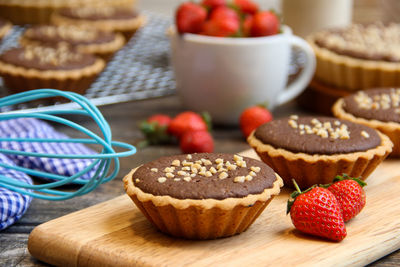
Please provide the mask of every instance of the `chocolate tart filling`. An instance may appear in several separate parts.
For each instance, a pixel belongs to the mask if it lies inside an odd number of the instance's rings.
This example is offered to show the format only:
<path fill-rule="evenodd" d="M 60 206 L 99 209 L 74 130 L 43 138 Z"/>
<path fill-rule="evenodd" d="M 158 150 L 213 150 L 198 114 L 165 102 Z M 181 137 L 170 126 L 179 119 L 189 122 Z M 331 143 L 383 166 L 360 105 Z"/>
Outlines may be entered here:
<path fill-rule="evenodd" d="M 375 148 L 381 144 L 381 140 L 377 132 L 373 129 L 366 126 L 338 119 L 325 117 L 303 117 L 291 116 L 290 118 L 278 119 L 265 124 L 257 128 L 254 134 L 256 138 L 265 144 L 268 144 L 275 148 L 281 148 L 296 153 L 304 153 L 314 155 L 328 155 L 343 154 L 364 151 Z"/>
<path fill-rule="evenodd" d="M 248 196 L 250 194 L 261 194 L 265 189 L 272 188 L 274 183 L 277 179 L 274 171 L 265 164 L 257 160 L 230 154 L 220 154 L 200 153 L 191 155 L 192 157 L 185 155 L 180 155 L 169 157 L 163 157 L 159 159 L 141 166 L 133 174 L 132 179 L 136 187 L 140 188 L 143 192 L 158 196 L 163 196 L 167 195 L 179 199 L 215 199 L 220 200 L 228 198 L 240 198 Z"/>
<path fill-rule="evenodd" d="M 400 24 L 391 23 L 387 25 L 380 23 L 373 23 L 371 24 L 354 24 L 346 28 L 326 30 L 315 35 L 315 42 L 319 47 L 327 49 L 341 55 L 348 56 L 354 58 L 377 61 L 400 62 Z"/>
<path fill-rule="evenodd" d="M 350 95 L 344 98 L 343 109 L 354 116 L 370 120 L 376 120 L 384 122 L 393 122 L 400 123 L 400 89 L 390 88 L 392 89 L 373 89 L 364 91 L 360 91 L 354 95 Z"/>
<path fill-rule="evenodd" d="M 74 46 L 78 45 L 93 44 L 99 44 L 111 42 L 115 39 L 115 35 L 110 32 L 101 32 L 94 29 L 72 26 L 65 26 L 42 25 L 38 26 L 35 26 L 29 29 L 24 33 L 23 37 L 28 39 L 32 41 L 38 42 L 42 44 L 54 45 L 61 42 L 66 42 Z"/>
<path fill-rule="evenodd" d="M 65 17 L 76 19 L 92 20 L 96 21 L 97 20 L 108 20 L 106 19 L 120 20 L 131 19 L 136 17 L 139 15 L 132 9 L 124 9 L 108 7 L 86 7 L 82 8 L 67 8 L 59 10 L 59 14 Z"/>
<path fill-rule="evenodd" d="M 80 69 L 94 64 L 96 60 L 94 56 L 87 54 L 82 54 L 68 49 L 67 46 L 48 47 L 34 46 L 23 48 L 14 48 L 7 51 L 0 55 L 0 61 L 7 64 L 28 69 L 47 70 L 69 70 Z"/>

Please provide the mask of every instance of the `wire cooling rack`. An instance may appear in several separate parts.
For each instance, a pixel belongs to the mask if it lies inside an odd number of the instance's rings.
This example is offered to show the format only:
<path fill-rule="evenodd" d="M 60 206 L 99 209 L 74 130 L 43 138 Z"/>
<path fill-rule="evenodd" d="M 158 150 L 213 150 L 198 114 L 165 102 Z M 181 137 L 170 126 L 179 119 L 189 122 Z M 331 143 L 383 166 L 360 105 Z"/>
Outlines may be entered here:
<path fill-rule="evenodd" d="M 147 24 L 139 30 L 123 48 L 116 53 L 105 69 L 86 92 L 85 95 L 94 104 L 98 106 L 116 103 L 170 95 L 175 93 L 175 83 L 172 70 L 169 64 L 169 41 L 166 35 L 166 31 L 172 22 L 170 18 L 165 16 L 148 12 L 143 12 L 147 18 Z M 18 46 L 18 39 L 26 27 L 14 26 L 13 30 L 8 36 L 4 38 L 0 44 L 0 53 L 7 49 Z M 48 105 L 38 103 L 15 107 L 17 109 L 34 109 L 47 110 L 55 108 L 62 109 L 79 108 L 72 103 Z M 5 96 L 8 92 L 0 80 L 0 97 Z"/>

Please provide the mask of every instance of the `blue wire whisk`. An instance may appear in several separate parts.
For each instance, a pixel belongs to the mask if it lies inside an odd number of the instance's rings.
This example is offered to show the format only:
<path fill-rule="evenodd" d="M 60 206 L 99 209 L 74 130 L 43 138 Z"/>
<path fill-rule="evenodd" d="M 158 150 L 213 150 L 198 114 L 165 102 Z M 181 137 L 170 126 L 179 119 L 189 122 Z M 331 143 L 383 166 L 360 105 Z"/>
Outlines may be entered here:
<path fill-rule="evenodd" d="M 47 178 L 55 180 L 44 184 L 34 185 L 12 179 L 14 178 L 0 175 L 0 187 L 4 187 L 11 190 L 34 197 L 49 200 L 65 200 L 91 192 L 93 190 L 101 184 L 110 181 L 118 174 L 120 166 L 119 161 L 119 157 L 124 157 L 132 155 L 136 153 L 136 148 L 129 144 L 112 140 L 112 133 L 109 125 L 96 106 L 95 106 L 85 97 L 76 93 L 50 89 L 38 89 L 4 97 L 0 99 L 0 108 L 19 104 L 43 98 L 58 97 L 62 97 L 70 100 L 78 105 L 81 109 L 55 109 L 39 111 L 30 110 L 21 110 L 3 113 L 0 113 L 0 121 L 5 120 L 21 118 L 35 118 L 59 123 L 75 129 L 85 134 L 89 138 L 61 139 L 17 138 L 5 138 L 0 136 L 0 141 L 33 142 L 39 142 L 43 143 L 48 142 L 94 144 L 100 145 L 102 149 L 100 153 L 87 155 L 63 154 L 52 154 L 12 150 L 0 148 L 0 153 L 37 157 L 55 158 L 94 159 L 90 165 L 70 177 L 66 176 L 53 174 L 18 166 L 12 166 L 0 162 L 0 166 L 20 171 L 32 176 Z M 89 117 L 94 120 L 102 134 L 102 138 L 88 129 L 70 120 L 60 117 L 60 115 L 80 115 Z M 83 185 L 74 192 L 67 192 L 53 188 L 72 183 Z M 95 172 L 90 179 L 81 179 L 82 176 L 91 171 L 95 168 Z M 120 147 L 126 151 L 121 152 L 115 152 L 113 147 Z"/>

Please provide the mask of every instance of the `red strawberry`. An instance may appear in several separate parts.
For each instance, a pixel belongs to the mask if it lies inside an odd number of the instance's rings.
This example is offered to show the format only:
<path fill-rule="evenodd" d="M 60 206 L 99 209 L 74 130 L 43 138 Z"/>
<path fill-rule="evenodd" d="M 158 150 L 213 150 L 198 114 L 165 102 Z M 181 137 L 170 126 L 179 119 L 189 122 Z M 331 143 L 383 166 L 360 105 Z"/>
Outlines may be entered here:
<path fill-rule="evenodd" d="M 346 222 L 354 217 L 362 210 L 365 205 L 366 201 L 366 196 L 364 191 L 362 187 L 366 185 L 366 183 L 356 178 L 352 178 L 345 174 L 344 175 L 335 177 L 334 182 L 328 188 L 335 196 L 338 201 L 340 207 L 342 212 L 344 221 Z"/>
<path fill-rule="evenodd" d="M 244 13 L 253 14 L 257 13 L 259 9 L 258 5 L 250 0 L 234 0 L 234 4 Z"/>
<path fill-rule="evenodd" d="M 203 117 L 196 113 L 191 111 L 187 111 L 179 114 L 174 118 L 173 119 L 169 125 L 168 130 L 168 132 L 178 138 L 180 138 L 185 132 L 190 131 L 207 131 L 209 127 L 209 121 L 205 117 L 209 118 L 207 114 L 203 114 Z"/>
<path fill-rule="evenodd" d="M 143 147 L 154 144 L 160 144 L 167 143 L 171 142 L 171 136 L 167 133 L 167 129 L 172 119 L 168 116 L 163 114 L 155 114 L 148 118 L 146 121 L 142 121 L 139 126 L 140 129 L 145 136 L 146 140 L 142 141 L 138 144 L 139 147 Z"/>
<path fill-rule="evenodd" d="M 204 0 L 200 3 L 202 3 L 202 5 L 206 7 L 211 9 L 215 8 L 219 6 L 223 6 L 226 5 L 226 0 Z"/>
<path fill-rule="evenodd" d="M 278 33 L 279 33 L 280 23 L 278 17 L 273 12 L 267 11 L 256 13 L 253 17 L 252 25 L 251 30 L 251 35 L 252 37 L 256 37 L 274 35 Z"/>
<path fill-rule="evenodd" d="M 212 137 L 209 132 L 202 130 L 204 131 L 188 131 L 184 133 L 180 140 L 180 147 L 183 153 L 202 153 L 206 152 L 210 153 L 213 152 L 214 148 L 214 142 Z"/>
<path fill-rule="evenodd" d="M 238 13 L 234 10 L 228 7 L 224 6 L 219 6 L 211 12 L 210 17 L 211 20 L 217 20 L 232 19 L 236 21 L 239 21 L 240 19 Z"/>
<path fill-rule="evenodd" d="M 292 200 L 289 198 L 287 213 L 290 213 L 291 219 L 294 226 L 299 230 L 305 233 L 322 237 L 336 241 L 341 241 L 346 237 L 347 233 L 341 211 L 337 200 L 331 191 L 322 187 L 313 187 L 303 192 L 302 193 L 295 182 L 295 185 L 297 191 L 293 192 L 291 196 Z"/>
<path fill-rule="evenodd" d="M 153 115 L 147 119 L 147 122 L 151 123 L 153 122 L 158 123 L 159 126 L 168 126 L 172 119 L 168 115 L 160 114 L 157 114 Z"/>
<path fill-rule="evenodd" d="M 246 109 L 242 112 L 239 121 L 240 119 L 240 127 L 243 134 L 246 138 L 251 134 L 251 132 L 261 125 L 272 120 L 273 119 L 272 115 L 266 108 L 259 106 L 254 106 Z"/>
<path fill-rule="evenodd" d="M 239 31 L 240 25 L 240 20 L 238 14 L 234 10 L 224 6 L 220 6 L 213 10 L 210 15 L 210 19 L 204 24 L 203 29 L 201 33 L 205 35 L 221 37 L 226 37 L 231 36 L 235 34 Z"/>
<path fill-rule="evenodd" d="M 177 28 L 179 33 L 196 33 L 200 32 L 207 17 L 207 12 L 205 8 L 200 5 L 190 2 L 185 2 L 178 7 L 176 14 L 176 22 Z"/>
<path fill-rule="evenodd" d="M 251 32 L 251 28 L 253 19 L 253 16 L 249 15 L 247 15 L 244 19 L 242 24 L 242 28 L 243 36 L 245 37 L 249 37 Z"/>

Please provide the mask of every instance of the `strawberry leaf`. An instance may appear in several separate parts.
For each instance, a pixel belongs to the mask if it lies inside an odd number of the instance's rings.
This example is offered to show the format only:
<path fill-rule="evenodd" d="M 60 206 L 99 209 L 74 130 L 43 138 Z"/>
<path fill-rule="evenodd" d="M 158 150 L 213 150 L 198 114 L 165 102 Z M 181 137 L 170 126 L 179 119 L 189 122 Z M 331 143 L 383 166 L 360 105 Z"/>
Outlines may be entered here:
<path fill-rule="evenodd" d="M 347 174 L 343 173 L 342 175 L 337 175 L 334 179 L 333 181 L 334 183 L 339 181 L 348 180 L 353 180 L 357 182 L 361 187 L 363 187 L 367 185 L 367 183 L 363 181 L 358 177 L 357 178 L 351 177 Z"/>
<path fill-rule="evenodd" d="M 207 131 L 211 132 L 212 128 L 212 119 L 209 113 L 207 112 L 203 112 L 200 114 L 203 120 L 206 124 L 207 128 Z"/>

